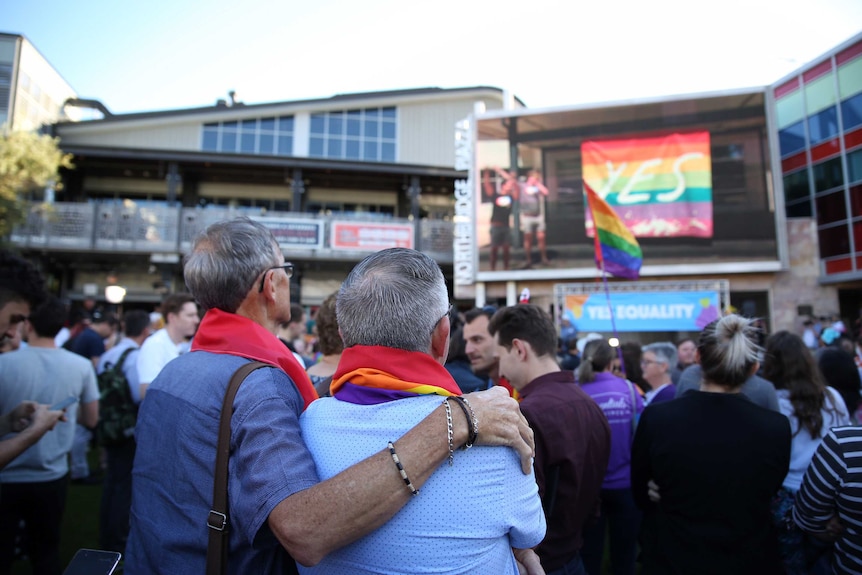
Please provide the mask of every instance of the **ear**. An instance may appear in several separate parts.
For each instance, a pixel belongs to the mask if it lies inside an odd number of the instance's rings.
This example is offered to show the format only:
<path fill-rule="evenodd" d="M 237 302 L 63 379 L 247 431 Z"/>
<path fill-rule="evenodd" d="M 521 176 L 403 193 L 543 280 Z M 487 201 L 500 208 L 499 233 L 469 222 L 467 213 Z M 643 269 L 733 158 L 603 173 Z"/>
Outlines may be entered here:
<path fill-rule="evenodd" d="M 431 334 L 431 347 L 430 352 L 433 358 L 441 364 L 445 364 L 448 354 L 450 334 L 450 325 L 448 321 L 440 321 L 435 327 Z"/>
<path fill-rule="evenodd" d="M 512 348 L 516 350 L 520 361 L 528 361 L 531 350 L 531 347 L 529 343 L 524 340 L 514 338 L 512 341 Z"/>
<path fill-rule="evenodd" d="M 751 369 L 750 368 L 749 377 L 750 377 L 756 374 L 760 367 L 760 362 L 755 362 Z"/>

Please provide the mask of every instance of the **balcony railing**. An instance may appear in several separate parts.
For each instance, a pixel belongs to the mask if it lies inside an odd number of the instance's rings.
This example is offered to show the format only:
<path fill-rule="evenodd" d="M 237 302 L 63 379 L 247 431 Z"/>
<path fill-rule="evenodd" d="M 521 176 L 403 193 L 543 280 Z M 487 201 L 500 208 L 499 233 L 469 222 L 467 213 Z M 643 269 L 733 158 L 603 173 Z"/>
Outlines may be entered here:
<path fill-rule="evenodd" d="M 317 235 L 313 242 L 293 243 L 292 235 L 277 236 L 285 252 L 297 257 L 332 259 L 359 259 L 374 250 L 360 245 L 354 247 L 333 244 L 332 231 L 333 222 L 350 222 L 371 230 L 393 225 L 406 235 L 408 227 L 417 248 L 441 263 L 451 264 L 453 260 L 453 222 L 441 220 L 420 220 L 418 238 L 414 220 L 367 215 L 348 215 L 342 214 L 322 215 L 288 212 L 275 212 L 258 209 L 209 206 L 205 208 L 173 207 L 143 202 L 118 203 L 72 203 L 32 204 L 26 222 L 16 227 L 11 235 L 11 242 L 21 247 L 62 251 L 187 253 L 195 236 L 210 224 L 242 215 L 262 219 L 269 225 L 281 228 L 281 224 L 304 226 L 306 239 L 309 233 Z"/>

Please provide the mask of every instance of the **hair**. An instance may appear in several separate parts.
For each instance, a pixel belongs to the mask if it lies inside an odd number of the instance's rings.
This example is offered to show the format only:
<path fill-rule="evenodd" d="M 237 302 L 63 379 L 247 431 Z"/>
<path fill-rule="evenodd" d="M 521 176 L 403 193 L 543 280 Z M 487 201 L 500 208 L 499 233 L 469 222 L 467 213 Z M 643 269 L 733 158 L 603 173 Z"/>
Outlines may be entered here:
<path fill-rule="evenodd" d="M 821 348 L 816 355 L 818 367 L 827 384 L 837 390 L 842 397 L 850 414 L 854 414 L 860 402 L 860 387 L 862 387 L 859 371 L 852 356 L 839 348 Z"/>
<path fill-rule="evenodd" d="M 494 314 L 489 323 L 488 328 L 490 335 L 496 336 L 500 345 L 511 351 L 513 339 L 520 339 L 527 342 L 539 357 L 556 355 L 557 343 L 556 329 L 550 315 L 541 308 L 532 304 L 517 304 L 519 305 L 502 308 Z"/>
<path fill-rule="evenodd" d="M 192 252 L 186 257 L 184 271 L 185 282 L 195 299 L 205 310 L 213 308 L 232 313 L 237 310 L 258 278 L 269 268 L 279 265 L 280 248 L 270 230 L 263 225 L 246 217 L 241 217 L 215 223 L 209 226 L 195 238 Z"/>
<path fill-rule="evenodd" d="M 614 350 L 605 339 L 594 339 L 585 344 L 582 360 L 577 370 L 577 381 L 582 384 L 594 381 L 596 373 L 606 370 L 613 360 L 615 356 Z"/>
<path fill-rule="evenodd" d="M 337 292 L 331 294 L 324 300 L 319 309 L 316 316 L 316 324 L 318 335 L 318 344 L 321 352 L 325 355 L 332 355 L 341 353 L 344 347 L 339 330 L 336 312 Z"/>
<path fill-rule="evenodd" d="M 301 304 L 294 302 L 290 304 L 291 318 L 288 323 L 299 323 L 305 314 L 305 311 Z"/>
<path fill-rule="evenodd" d="M 730 314 L 708 324 L 701 333 L 697 344 L 703 376 L 706 381 L 731 388 L 740 387 L 747 380 L 758 361 L 758 355 L 761 349 L 755 342 L 756 332 L 753 320 L 734 314 Z"/>
<path fill-rule="evenodd" d="M 634 383 L 642 389 L 652 388 L 643 378 L 643 372 L 640 363 L 642 356 L 642 348 L 640 343 L 635 341 L 630 341 L 621 344 L 620 348 L 622 353 L 626 379 Z"/>
<path fill-rule="evenodd" d="M 135 309 L 126 312 L 123 317 L 124 332 L 127 337 L 139 337 L 151 324 L 149 314 L 145 310 Z"/>
<path fill-rule="evenodd" d="M 46 300 L 47 294 L 44 279 L 42 275 L 32 263 L 6 250 L 0 250 L 0 308 L 12 301 L 26 301 L 33 309 Z"/>
<path fill-rule="evenodd" d="M 119 321 L 115 313 L 98 310 L 92 314 L 91 319 L 92 324 L 97 324 L 106 323 L 110 326 L 115 328 L 119 325 Z"/>
<path fill-rule="evenodd" d="M 687 342 L 691 342 L 696 345 L 696 343 L 694 339 L 687 337 L 686 337 L 676 341 L 674 345 L 677 349 L 683 344 Z"/>
<path fill-rule="evenodd" d="M 490 320 L 497 311 L 497 307 L 492 305 L 487 305 L 481 308 L 477 307 L 467 311 L 464 315 L 464 324 L 470 324 L 480 316 L 484 316 Z"/>
<path fill-rule="evenodd" d="M 670 342 L 656 342 L 642 346 L 642 353 L 650 352 L 654 354 L 657 360 L 667 365 L 670 371 L 676 367 L 678 359 L 677 346 Z"/>
<path fill-rule="evenodd" d="M 32 310 L 29 316 L 29 321 L 38 337 L 52 338 L 56 336 L 63 326 L 67 317 L 67 306 L 59 299 L 54 296 L 50 295 L 44 299 L 42 303 Z"/>
<path fill-rule="evenodd" d="M 787 331 L 779 331 L 767 338 L 763 369 L 763 377 L 772 382 L 777 389 L 789 390 L 793 412 L 800 424 L 797 433 L 805 427 L 814 439 L 819 437 L 823 423 L 822 411 L 824 407 L 826 395 L 825 385 L 820 372 L 810 351 L 799 336 Z"/>
<path fill-rule="evenodd" d="M 345 348 L 357 345 L 376 345 L 405 350 L 426 352 L 430 350 L 432 332 L 442 318 L 446 316 L 449 304 L 444 278 L 439 266 L 434 260 L 418 251 L 404 248 L 390 248 L 372 254 L 357 264 L 349 274 L 338 292 L 336 308 L 338 324 L 341 329 Z"/>
<path fill-rule="evenodd" d="M 179 314 L 185 305 L 190 302 L 194 302 L 195 298 L 190 293 L 184 292 L 179 292 L 168 295 L 163 301 L 161 307 L 163 316 L 166 323 L 169 323 L 169 314 Z"/>

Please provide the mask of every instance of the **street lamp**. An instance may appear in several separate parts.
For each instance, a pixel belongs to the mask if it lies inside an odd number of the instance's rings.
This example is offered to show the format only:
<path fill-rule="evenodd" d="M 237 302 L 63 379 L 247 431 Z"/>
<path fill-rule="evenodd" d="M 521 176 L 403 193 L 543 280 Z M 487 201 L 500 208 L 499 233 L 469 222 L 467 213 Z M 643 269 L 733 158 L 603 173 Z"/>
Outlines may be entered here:
<path fill-rule="evenodd" d="M 121 304 L 126 296 L 126 289 L 119 285 L 108 285 L 105 289 L 105 298 L 109 303 L 114 304 Z"/>

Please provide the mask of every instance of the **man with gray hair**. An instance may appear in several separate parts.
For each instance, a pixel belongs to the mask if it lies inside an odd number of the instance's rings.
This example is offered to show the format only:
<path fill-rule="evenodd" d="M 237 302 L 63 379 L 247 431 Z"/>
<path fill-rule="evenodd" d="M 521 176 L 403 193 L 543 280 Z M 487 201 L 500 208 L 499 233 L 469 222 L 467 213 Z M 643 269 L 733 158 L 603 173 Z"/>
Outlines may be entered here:
<path fill-rule="evenodd" d="M 246 217 L 212 224 L 195 240 L 192 253 L 186 257 L 184 273 L 188 288 L 206 312 L 189 352 L 167 364 L 150 386 L 138 414 L 130 531 L 125 564 L 125 573 L 204 573 L 209 530 L 227 530 L 229 573 L 296 573 L 294 561 L 311 566 L 333 551 L 360 538 L 384 524 L 412 498 L 399 471 L 405 470 L 418 490 L 449 455 L 448 444 L 465 445 L 473 428 L 461 411 L 452 414 L 450 437 L 445 432 L 449 423 L 444 407 L 439 406 L 391 445 L 382 444 L 377 451 L 337 475 L 321 483 L 299 426 L 300 415 L 317 396 L 306 374 L 275 335 L 279 325 L 290 318 L 290 278 L 293 271 L 268 228 Z M 533 446 L 531 433 L 515 403 L 500 389 L 470 396 L 481 433 L 480 443 L 513 446 L 518 452 L 524 473 L 528 473 Z M 220 410 L 230 378 L 236 370 L 254 359 L 271 365 L 251 372 L 233 400 L 228 481 L 229 525 L 211 513 Z M 399 463 L 397 468 L 390 452 L 397 449 Z"/>
<path fill-rule="evenodd" d="M 360 458 L 373 455 L 389 439 L 400 437 L 419 421 L 443 405 L 447 413 L 447 426 L 453 416 L 470 413 L 475 393 L 465 396 L 444 366 L 449 343 L 450 309 L 444 278 L 436 261 L 418 251 L 396 247 L 372 254 L 356 265 L 343 283 L 337 297 L 337 317 L 345 348 L 331 383 L 332 397 L 316 401 L 301 417 L 302 432 L 322 479 L 335 476 Z M 517 459 L 503 447 L 477 448 L 455 455 L 454 449 L 465 445 L 448 435 L 449 466 L 443 466 L 426 481 L 421 494 L 413 481 L 413 469 L 400 465 L 393 444 L 389 444 L 393 467 L 397 467 L 415 501 L 375 532 L 328 556 L 316 567 L 299 571 L 312 574 L 404 572 L 408 559 L 411 571 L 518 574 L 513 548 L 522 553 L 539 544 L 545 535 L 545 524 L 534 476 L 521 473 Z M 426 551 L 431 532 L 437 549 L 445 549 L 444 553 Z M 468 446 L 474 441 L 477 429 L 473 421 Z"/>
<path fill-rule="evenodd" d="M 641 368 L 644 380 L 649 384 L 651 389 L 645 393 L 644 406 L 674 399 L 676 390 L 672 380 L 672 371 L 677 363 L 677 349 L 675 345 L 669 342 L 657 342 L 642 346 Z"/>

